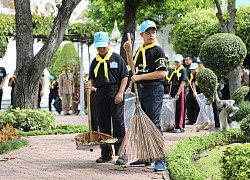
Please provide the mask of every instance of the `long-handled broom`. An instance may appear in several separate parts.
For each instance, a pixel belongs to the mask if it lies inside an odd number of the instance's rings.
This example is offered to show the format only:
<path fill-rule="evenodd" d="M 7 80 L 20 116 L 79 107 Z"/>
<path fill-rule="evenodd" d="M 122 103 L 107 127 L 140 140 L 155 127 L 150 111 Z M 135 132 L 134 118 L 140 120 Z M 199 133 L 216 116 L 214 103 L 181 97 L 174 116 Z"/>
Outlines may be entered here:
<path fill-rule="evenodd" d="M 136 109 L 130 123 L 126 134 L 119 150 L 119 155 L 121 156 L 127 153 L 129 160 L 138 160 L 142 162 L 147 162 L 160 160 L 164 158 L 166 150 L 166 146 L 164 142 L 164 138 L 159 130 L 142 109 L 139 99 L 137 87 L 137 83 L 134 83 L 134 89 L 136 97 Z M 130 46 L 129 54 L 131 62 L 129 63 L 131 67 L 133 76 L 135 73 L 135 68 L 133 63 L 132 52 L 132 47 Z M 131 41 L 130 32 L 127 35 L 129 41 Z"/>
<path fill-rule="evenodd" d="M 75 140 L 77 148 L 77 150 L 85 150 L 90 149 L 92 152 L 93 148 L 92 150 L 93 147 L 98 145 L 105 144 L 111 145 L 117 142 L 118 139 L 113 137 L 110 135 L 104 133 L 93 131 L 92 132 L 91 120 L 91 116 L 90 99 L 90 95 L 91 91 L 89 88 L 87 91 L 87 99 L 88 117 L 88 122 L 89 132 L 87 132 L 80 134 L 76 135 Z"/>

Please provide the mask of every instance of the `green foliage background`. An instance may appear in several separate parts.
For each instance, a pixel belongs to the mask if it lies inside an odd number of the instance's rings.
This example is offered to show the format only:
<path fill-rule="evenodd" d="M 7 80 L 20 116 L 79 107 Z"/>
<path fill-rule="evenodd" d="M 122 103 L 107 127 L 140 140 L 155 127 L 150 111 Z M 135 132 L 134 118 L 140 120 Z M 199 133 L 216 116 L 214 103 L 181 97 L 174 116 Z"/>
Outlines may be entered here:
<path fill-rule="evenodd" d="M 190 53 L 196 56 L 200 55 L 199 54 L 200 48 L 202 44 L 207 38 L 216 33 L 220 32 L 220 30 L 219 23 L 216 17 L 215 12 L 214 10 L 198 9 L 197 9 L 192 12 L 189 13 L 176 23 L 171 30 L 171 34 L 170 34 L 174 49 L 176 53 L 182 54 L 185 56 Z"/>
<path fill-rule="evenodd" d="M 54 56 L 52 60 L 50 68 L 48 68 L 48 71 L 56 78 L 60 77 L 59 76 L 63 71 L 63 66 L 64 64 L 68 64 L 69 65 L 69 69 L 72 73 L 73 67 L 73 66 L 78 65 L 79 62 L 78 53 L 73 43 L 72 42 L 68 42 L 65 44 L 60 46 Z"/>

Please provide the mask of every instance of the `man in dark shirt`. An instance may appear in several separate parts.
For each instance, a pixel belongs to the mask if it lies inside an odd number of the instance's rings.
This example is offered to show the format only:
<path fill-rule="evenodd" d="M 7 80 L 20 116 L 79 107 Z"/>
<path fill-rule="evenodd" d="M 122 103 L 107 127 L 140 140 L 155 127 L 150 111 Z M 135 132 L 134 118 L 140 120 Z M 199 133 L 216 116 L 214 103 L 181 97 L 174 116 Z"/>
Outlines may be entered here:
<path fill-rule="evenodd" d="M 115 147 L 115 153 L 117 154 L 125 134 L 124 117 L 124 93 L 127 83 L 128 77 L 128 73 L 125 62 L 121 56 L 111 51 L 110 46 L 108 33 L 104 32 L 97 32 L 94 36 L 94 42 L 98 52 L 95 59 L 92 62 L 89 71 L 89 83 L 86 83 L 86 88 L 91 90 L 93 85 L 97 90 L 95 94 L 95 101 L 96 113 L 100 132 L 105 133 L 111 135 L 111 119 L 112 117 L 113 129 L 113 136 L 117 138 L 118 142 L 114 145 Z M 112 160 L 112 152 L 109 145 L 101 145 L 102 152 L 101 153 L 101 157 L 96 160 L 97 163 L 102 163 L 107 162 Z M 116 163 L 120 165 L 125 165 L 127 162 L 127 157 L 124 156 L 117 159 Z"/>
<path fill-rule="evenodd" d="M 166 64 L 167 65 L 166 76 L 165 81 L 163 85 L 164 85 L 164 94 L 169 94 L 170 90 L 170 84 L 169 80 L 170 76 L 173 71 L 173 69 L 174 68 L 170 67 L 169 59 L 169 55 L 166 53 L 165 52 Z"/>
<path fill-rule="evenodd" d="M 184 132 L 185 124 L 185 100 L 186 96 L 185 89 L 185 85 L 187 78 L 186 70 L 185 69 L 182 64 L 183 60 L 183 56 L 179 54 L 176 54 L 173 59 L 175 63 L 175 69 L 172 73 L 170 77 L 171 85 L 171 89 L 170 93 L 171 97 L 175 99 L 176 101 L 176 105 L 175 124 L 175 128 L 173 131 L 173 133 L 177 133 Z"/>
<path fill-rule="evenodd" d="M 50 91 L 49 96 L 49 111 L 52 111 L 51 105 L 53 98 L 55 101 L 58 96 L 58 92 L 59 86 L 58 88 L 58 83 L 54 78 L 54 76 L 49 76 L 49 80 L 50 82 L 49 87 Z"/>
<path fill-rule="evenodd" d="M 0 110 L 1 108 L 2 98 L 3 92 L 3 88 L 6 78 L 6 71 L 4 67 L 0 67 Z"/>

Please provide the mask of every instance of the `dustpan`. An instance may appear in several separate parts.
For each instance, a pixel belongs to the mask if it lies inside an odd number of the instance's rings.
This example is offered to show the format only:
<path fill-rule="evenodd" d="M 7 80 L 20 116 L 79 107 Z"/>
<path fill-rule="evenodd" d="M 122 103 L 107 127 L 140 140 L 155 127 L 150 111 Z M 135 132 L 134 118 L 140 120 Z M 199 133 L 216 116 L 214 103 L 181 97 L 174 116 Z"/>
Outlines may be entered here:
<path fill-rule="evenodd" d="M 110 135 L 103 133 L 95 131 L 92 131 L 91 121 L 91 117 L 90 100 L 90 95 L 91 91 L 89 88 L 87 91 L 87 99 L 88 117 L 88 122 L 89 132 L 87 132 L 80 134 L 76 135 L 74 139 L 75 139 L 76 147 L 77 150 L 93 150 L 94 147 L 102 144 L 106 144 L 111 145 L 117 142 L 118 140 L 118 139 L 113 137 Z"/>

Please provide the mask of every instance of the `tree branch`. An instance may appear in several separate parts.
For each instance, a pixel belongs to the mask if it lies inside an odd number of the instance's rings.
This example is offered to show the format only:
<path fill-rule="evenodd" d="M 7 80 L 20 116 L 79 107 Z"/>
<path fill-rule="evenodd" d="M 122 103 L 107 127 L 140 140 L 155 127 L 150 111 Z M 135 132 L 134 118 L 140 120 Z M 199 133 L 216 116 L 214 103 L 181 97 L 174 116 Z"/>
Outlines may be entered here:
<path fill-rule="evenodd" d="M 214 0 L 215 6 L 216 4 L 217 11 L 216 15 L 219 21 L 221 28 L 221 32 L 229 33 L 228 32 L 228 30 L 224 19 L 223 19 L 221 6 L 219 0 Z"/>
<path fill-rule="evenodd" d="M 35 60 L 38 60 L 40 65 L 43 69 L 48 66 L 49 63 L 55 52 L 58 48 L 61 43 L 62 43 L 65 31 L 67 27 L 68 22 L 71 15 L 76 6 L 78 5 L 81 0 L 63 0 L 62 3 L 61 7 L 58 9 L 58 13 L 57 16 L 54 21 L 54 25 L 51 32 L 49 37 L 41 49 L 37 54 L 35 57 Z"/>
<path fill-rule="evenodd" d="M 228 24 L 228 27 L 229 33 L 234 34 L 235 34 L 235 19 L 237 10 L 236 7 L 236 0 L 228 0 L 228 12 L 230 16 L 230 20 Z"/>

